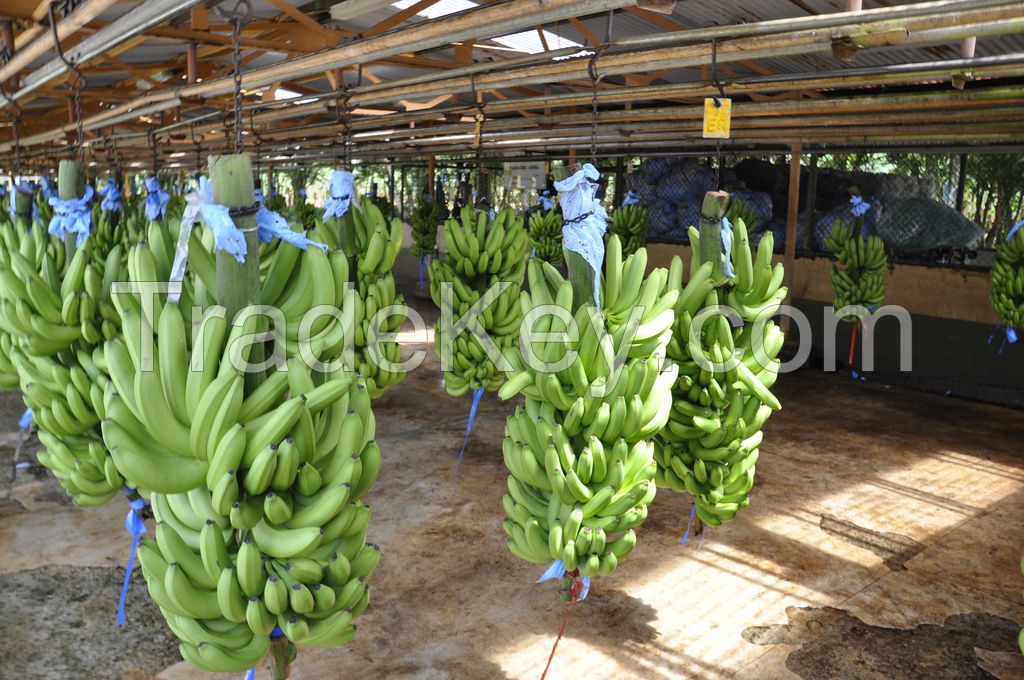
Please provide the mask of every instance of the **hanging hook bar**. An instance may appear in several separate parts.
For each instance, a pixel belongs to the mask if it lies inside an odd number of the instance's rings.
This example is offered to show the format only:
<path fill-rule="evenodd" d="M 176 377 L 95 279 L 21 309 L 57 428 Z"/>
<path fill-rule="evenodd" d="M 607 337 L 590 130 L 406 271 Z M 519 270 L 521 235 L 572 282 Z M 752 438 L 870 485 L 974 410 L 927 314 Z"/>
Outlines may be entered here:
<path fill-rule="evenodd" d="M 597 60 L 602 55 L 607 46 L 603 45 L 596 49 L 588 62 L 587 70 L 591 81 L 592 93 L 591 110 L 592 114 L 591 129 L 591 151 L 590 155 L 591 163 L 596 166 L 597 131 L 598 117 L 598 85 L 604 74 L 598 72 L 597 67 Z"/>

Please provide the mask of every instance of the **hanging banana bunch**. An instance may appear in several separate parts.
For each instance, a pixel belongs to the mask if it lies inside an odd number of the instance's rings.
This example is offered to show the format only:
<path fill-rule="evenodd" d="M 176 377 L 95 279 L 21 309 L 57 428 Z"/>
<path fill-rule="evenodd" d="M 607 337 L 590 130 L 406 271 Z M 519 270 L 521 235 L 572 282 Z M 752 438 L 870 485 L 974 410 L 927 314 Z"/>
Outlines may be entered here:
<path fill-rule="evenodd" d="M 702 524 L 716 526 L 735 517 L 738 511 L 748 505 L 765 421 L 781 404 L 769 390 L 776 380 L 784 337 L 780 328 L 770 320 L 788 291 L 782 286 L 784 271 L 782 263 L 772 266 L 773 236 L 768 231 L 761 240 L 753 260 L 744 221 L 738 219 L 732 229 L 731 266 L 735 277 L 715 277 L 713 261 L 700 261 L 701 234 L 694 226 L 689 229 L 692 257 L 689 283 L 682 285 L 683 266 L 680 257 L 672 260 L 666 289 L 680 292 L 675 307 L 676 320 L 667 355 L 678 366 L 678 377 L 673 387 L 673 409 L 656 442 L 657 485 L 693 495 L 695 512 Z M 734 311 L 742 323 L 734 328 L 721 305 Z M 700 335 L 690 336 L 695 318 L 701 320 Z"/>
<path fill-rule="evenodd" d="M 829 282 L 835 294 L 833 304 L 836 310 L 849 306 L 861 306 L 870 310 L 881 304 L 884 299 L 886 290 L 885 274 L 888 263 L 882 240 L 875 235 L 865 239 L 846 223 L 838 220 L 833 224 L 832 232 L 824 240 L 826 245 L 836 256 L 840 266 L 832 265 L 829 275 Z M 860 318 L 853 315 L 843 318 L 848 322 L 857 322 Z"/>
<path fill-rule="evenodd" d="M 1023 223 L 1017 225 L 1012 229 L 1007 238 L 996 247 L 993 265 L 991 272 L 992 286 L 989 300 L 1006 330 L 1007 339 L 1014 343 L 1017 338 L 1016 329 L 1024 325 L 1024 231 L 1021 227 Z"/>
<path fill-rule="evenodd" d="M 437 230 L 441 212 L 439 205 L 427 196 L 422 197 L 411 217 L 412 235 L 412 241 L 411 251 L 414 256 L 420 258 L 433 255 L 436 247 L 437 237 Z"/>
<path fill-rule="evenodd" d="M 341 218 L 320 223 L 310 236 L 342 252 L 347 249 L 355 252 L 344 252 L 352 266 L 342 273 L 340 261 L 334 264 L 335 284 L 341 291 L 346 283 L 354 284 L 354 345 L 356 373 L 363 376 L 374 400 L 388 388 L 404 379 L 404 373 L 389 370 L 381 360 L 397 364 L 400 360 L 400 348 L 396 341 L 381 341 L 376 334 L 395 332 L 407 318 L 403 295 L 396 292 L 393 267 L 402 246 L 404 231 L 401 221 L 396 218 L 387 221 L 373 202 L 364 199 L 359 205 L 353 203 Z M 353 239 L 349 245 L 342 244 L 342 231 L 350 233 Z M 382 310 L 390 310 L 390 316 L 377 315 Z M 379 356 L 369 356 L 371 352 L 379 352 Z"/>
<path fill-rule="evenodd" d="M 613 212 L 609 226 L 610 232 L 618 236 L 621 240 L 623 253 L 629 255 L 644 246 L 648 227 L 648 210 L 638 203 L 623 205 Z"/>
<path fill-rule="evenodd" d="M 554 209 L 544 210 L 537 210 L 531 214 L 529 220 L 529 239 L 536 257 L 557 266 L 562 264 L 564 260 L 562 244 L 562 234 L 563 220 L 561 214 Z"/>
<path fill-rule="evenodd" d="M 148 316 L 135 296 L 115 297 L 125 333 L 106 344 L 105 361 L 112 380 L 104 395 L 102 433 L 116 467 L 130 485 L 151 501 L 157 523 L 155 538 L 141 541 L 139 555 L 148 589 L 180 643 L 182 658 L 207 671 L 241 672 L 259 663 L 269 647 L 270 634 L 276 626 L 295 644 L 317 646 L 344 645 L 355 633 L 353 622 L 369 603 L 368 581 L 380 557 L 379 549 L 365 542 L 371 510 L 359 500 L 374 482 L 381 462 L 367 382 L 346 372 L 323 376 L 293 356 L 249 390 L 238 360 L 253 361 L 263 344 L 246 345 L 243 338 L 266 329 L 257 314 L 233 325 L 213 306 L 194 325 L 185 292 L 177 303 L 158 295 Z M 333 272 L 337 266 L 342 284 L 349 280 L 345 253 L 306 248 L 288 268 L 281 269 L 288 245 L 275 250 L 275 261 L 261 291 L 261 302 L 284 308 L 288 322 L 303 316 L 302 305 L 342 305 Z M 209 296 L 217 274 L 212 254 L 197 230 L 192 233 L 184 289 L 195 299 Z M 166 280 L 163 257 L 155 257 L 149 243 L 133 247 L 128 271 L 132 281 Z M 330 343 L 318 334 L 337 335 L 337 346 L 344 345 L 339 330 L 313 327 L 315 352 Z M 144 370 L 144 340 L 153 342 L 151 370 Z"/>
<path fill-rule="evenodd" d="M 478 322 L 501 351 L 515 344 L 522 317 L 518 296 L 527 267 L 528 239 L 522 217 L 509 208 L 501 209 L 489 224 L 487 211 L 475 211 L 466 205 L 458 218 L 449 218 L 444 225 L 447 252 L 445 258 L 432 261 L 430 267 L 431 298 L 440 309 L 445 302 L 446 284 L 451 284 L 452 315 L 455 320 L 462 318 L 483 299 Z M 504 381 L 504 376 L 487 355 L 479 340 L 468 329 L 452 339 L 448 331 L 442 329 L 434 335 L 439 355 L 448 353 L 442 351 L 442 343 L 452 343 L 452 368 L 444 373 L 445 390 L 453 397 L 483 388 L 490 391 L 496 390 Z M 504 282 L 512 283 L 499 293 L 495 286 Z"/>
<path fill-rule="evenodd" d="M 91 233 L 68 260 L 65 244 L 38 221 L 29 232 L 21 219 L 14 225 L 5 225 L 0 231 L 3 247 L 0 251 L 0 323 L 5 360 L 10 362 L 27 407 L 31 409 L 45 450 L 38 455 L 41 463 L 52 471 L 78 505 L 100 505 L 114 496 L 124 483 L 101 443 L 99 427 L 103 390 L 109 379 L 94 357 L 104 340 L 115 337 L 120 331 L 117 314 L 110 298 L 110 284 L 123 273 L 122 250 L 118 244 L 105 254 L 96 250 Z"/>
<path fill-rule="evenodd" d="M 525 311 L 553 304 L 573 315 L 580 339 L 529 343 L 538 360 L 555 363 L 571 350 L 579 357 L 557 372 L 536 371 L 514 347 L 506 353 L 515 373 L 498 393 L 505 400 L 522 391 L 527 400 L 507 419 L 503 449 L 510 493 L 502 499 L 507 516 L 504 525 L 511 553 L 534 564 L 561 561 L 567 571 L 577 570 L 584 577 L 610 574 L 636 545 L 635 529 L 645 520 L 656 491 L 653 437 L 664 427 L 672 407 L 671 388 L 677 372 L 674 365 L 663 369 L 665 347 L 671 335 L 678 290 L 664 291 L 668 273 L 660 267 L 644 278 L 648 256 L 644 248 L 623 260 L 620 241 L 614 234 L 607 243 L 602 294 L 603 308 L 599 311 L 590 300 L 574 301 L 572 287 L 552 265 L 534 260 L 529 265 L 530 292 L 520 294 Z M 540 317 L 532 332 L 564 333 L 567 325 L 560 319 L 549 315 Z"/>

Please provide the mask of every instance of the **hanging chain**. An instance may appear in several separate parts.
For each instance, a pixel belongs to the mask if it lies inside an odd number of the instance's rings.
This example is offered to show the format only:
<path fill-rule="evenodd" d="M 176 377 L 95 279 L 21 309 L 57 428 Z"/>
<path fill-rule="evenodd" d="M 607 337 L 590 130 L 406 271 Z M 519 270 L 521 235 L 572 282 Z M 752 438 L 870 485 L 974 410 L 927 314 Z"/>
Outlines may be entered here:
<path fill-rule="evenodd" d="M 59 41 L 55 11 L 60 4 L 53 0 L 47 7 L 51 33 L 53 39 L 55 52 L 57 56 L 74 76 L 74 80 L 71 86 L 73 93 L 73 107 L 76 126 L 76 141 L 78 153 L 78 159 L 81 163 L 84 158 L 84 136 L 81 103 L 81 97 L 82 89 L 88 84 L 84 75 L 73 61 L 68 59 L 64 54 Z"/>
<path fill-rule="evenodd" d="M 155 135 L 155 131 L 151 130 L 147 133 L 148 143 L 151 153 L 151 160 L 152 174 L 156 177 L 158 170 L 158 158 Z"/>
<path fill-rule="evenodd" d="M 713 81 L 719 92 L 719 97 L 713 97 L 713 101 L 716 108 L 721 108 L 722 104 L 721 99 L 726 98 L 724 88 L 719 78 L 717 55 L 717 38 L 712 38 L 711 45 L 712 71 Z M 723 162 L 721 139 L 716 139 L 716 165 L 715 178 L 716 190 L 721 189 L 721 178 Z"/>
<path fill-rule="evenodd" d="M 590 159 L 592 164 L 596 166 L 597 137 L 598 119 L 598 83 L 602 79 L 604 74 L 598 73 L 596 66 L 597 60 L 605 48 L 600 46 L 595 52 L 589 61 L 588 66 L 588 71 L 591 81 L 592 94 L 591 107 L 592 111 L 591 130 Z"/>
<path fill-rule="evenodd" d="M 195 147 L 196 165 L 196 172 L 197 178 L 201 173 L 201 141 L 197 138 L 195 133 L 196 123 L 194 120 L 190 126 L 190 136 Z"/>
<path fill-rule="evenodd" d="M 243 116 L 242 107 L 243 103 L 241 87 L 242 83 L 241 62 L 241 29 L 252 13 L 252 7 L 249 0 L 238 0 L 229 12 L 219 7 L 214 11 L 232 26 L 232 56 L 234 91 L 233 96 L 233 106 L 235 137 L 234 141 L 235 153 L 239 154 L 243 152 Z M 227 122 L 225 117 L 225 128 L 227 128 Z"/>
<path fill-rule="evenodd" d="M 475 157 L 478 187 L 482 182 L 482 162 L 483 140 L 483 130 L 486 119 L 486 115 L 483 102 L 482 95 L 478 94 L 476 86 L 476 73 L 471 74 L 471 91 L 475 107 L 476 107 L 474 140 L 475 146 Z"/>
<path fill-rule="evenodd" d="M 232 61 L 234 69 L 234 96 L 233 100 L 234 108 L 235 142 L 235 154 L 241 154 L 243 150 L 242 120 L 241 65 L 240 36 L 242 21 L 241 17 L 236 17 L 232 23 L 232 38 L 233 48 Z"/>
<path fill-rule="evenodd" d="M 17 178 L 20 174 L 21 157 L 20 146 L 20 121 L 23 110 L 7 92 L 0 87 L 0 91 L 8 101 L 12 107 L 12 111 L 11 115 L 13 140 L 15 158 L 14 159 L 14 173 L 12 177 L 12 183 L 16 184 Z"/>

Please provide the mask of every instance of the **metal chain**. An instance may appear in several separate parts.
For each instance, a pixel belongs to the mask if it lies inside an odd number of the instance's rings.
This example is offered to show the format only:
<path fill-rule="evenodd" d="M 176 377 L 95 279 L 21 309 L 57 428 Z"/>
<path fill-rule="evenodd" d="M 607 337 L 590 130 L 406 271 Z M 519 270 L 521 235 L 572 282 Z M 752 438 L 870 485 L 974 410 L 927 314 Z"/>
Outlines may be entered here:
<path fill-rule="evenodd" d="M 484 124 L 486 120 L 486 115 L 482 98 L 477 92 L 476 83 L 476 73 L 471 74 L 471 91 L 474 104 L 477 110 L 475 117 L 475 140 L 476 152 L 475 156 L 478 187 L 482 182 L 482 161 L 483 139 Z"/>
<path fill-rule="evenodd" d="M 241 67 L 240 35 L 242 22 L 242 17 L 236 17 L 232 23 L 232 35 L 233 51 L 232 60 L 234 68 L 234 113 L 235 135 L 235 154 L 241 154 L 243 150 L 242 119 L 242 99 L 241 86 L 242 82 Z"/>
<path fill-rule="evenodd" d="M 12 107 L 11 120 L 12 118 L 12 128 L 14 151 L 15 156 L 14 163 L 14 173 L 12 177 L 12 182 L 16 184 L 17 178 L 20 174 L 21 157 L 20 146 L 20 120 L 23 110 L 8 93 L 0 87 L 0 91 L 8 101 Z"/>
<path fill-rule="evenodd" d="M 721 99 L 725 99 L 725 94 L 724 87 L 719 79 L 717 53 L 717 38 L 712 38 L 711 44 L 712 72 L 713 81 L 719 92 L 719 97 L 713 97 L 713 101 L 716 108 L 721 108 L 722 104 Z M 721 139 L 716 139 L 716 165 L 715 178 L 716 190 L 721 189 L 721 177 L 723 162 Z"/>
<path fill-rule="evenodd" d="M 79 162 L 84 161 L 84 136 L 81 106 L 81 91 L 86 85 L 87 81 L 84 75 L 73 61 L 68 59 L 64 54 L 59 41 L 55 11 L 60 4 L 55 1 L 51 1 L 47 8 L 51 34 L 54 44 L 54 49 L 57 56 L 74 76 L 75 80 L 72 85 L 73 93 L 73 105 L 76 127 L 76 140 Z"/>
<path fill-rule="evenodd" d="M 241 87 L 242 83 L 241 62 L 241 29 L 252 13 L 252 7 L 249 0 L 237 0 L 231 10 L 225 10 L 220 7 L 215 8 L 215 13 L 232 26 L 232 56 L 234 91 L 233 96 L 233 108 L 235 132 L 235 153 L 242 153 L 244 147 L 243 140 L 243 114 L 242 107 L 243 103 Z M 227 121 L 225 116 L 225 130 L 227 134 Z M 227 140 L 230 144 L 230 136 Z"/>
<path fill-rule="evenodd" d="M 596 64 L 597 60 L 605 49 L 603 45 L 597 49 L 589 61 L 588 66 L 588 73 L 591 79 L 592 93 L 591 110 L 592 108 L 591 135 L 591 144 L 590 155 L 591 163 L 596 166 L 597 135 L 598 119 L 598 83 L 605 76 L 597 71 Z"/>

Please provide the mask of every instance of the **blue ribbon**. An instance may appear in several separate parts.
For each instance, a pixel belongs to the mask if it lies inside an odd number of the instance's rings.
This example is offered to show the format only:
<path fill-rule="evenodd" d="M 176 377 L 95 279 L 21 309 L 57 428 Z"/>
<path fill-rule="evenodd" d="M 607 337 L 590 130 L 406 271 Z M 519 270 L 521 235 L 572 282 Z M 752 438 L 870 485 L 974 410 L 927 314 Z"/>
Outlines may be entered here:
<path fill-rule="evenodd" d="M 254 196 L 255 200 L 258 204 L 262 205 L 264 201 L 264 196 L 261 188 L 256 188 L 254 191 Z"/>
<path fill-rule="evenodd" d="M 153 221 L 165 217 L 167 205 L 170 199 L 169 194 L 163 190 L 156 176 L 150 175 L 145 179 L 145 186 L 148 192 L 145 202 L 145 213 L 148 221 Z"/>
<path fill-rule="evenodd" d="M 633 205 L 640 205 L 640 198 L 638 194 L 633 190 L 629 190 L 623 200 L 622 205 L 623 207 Z"/>
<path fill-rule="evenodd" d="M 103 197 L 101 204 L 101 210 L 108 212 L 119 212 L 122 208 L 121 202 L 122 190 L 118 187 L 114 178 L 108 178 L 106 184 L 98 191 L 99 195 Z"/>
<path fill-rule="evenodd" d="M 562 560 L 555 560 L 541 576 L 537 579 L 536 583 L 540 583 L 546 581 L 556 579 L 560 579 L 565 575 L 566 569 Z M 579 596 L 579 601 L 583 600 L 587 597 L 590 587 L 590 577 L 582 576 L 582 589 Z"/>
<path fill-rule="evenodd" d="M 54 207 L 55 213 L 49 224 L 48 232 L 63 240 L 66 233 L 77 233 L 77 246 L 81 246 L 91 231 L 92 227 L 92 215 L 89 204 L 94 194 L 94 188 L 90 185 L 86 185 L 84 195 L 80 198 L 62 200 L 57 196 L 53 196 L 48 199 L 50 204 Z"/>
<path fill-rule="evenodd" d="M 428 258 L 429 257 L 425 255 L 420 258 L 419 263 L 419 289 L 423 290 L 424 286 L 424 265 Z"/>
<path fill-rule="evenodd" d="M 123 625 L 125 621 L 125 605 L 139 540 L 146 531 L 142 518 L 139 512 L 144 508 L 145 504 L 141 498 L 137 498 L 129 502 L 130 508 L 126 516 L 125 523 L 126 530 L 132 535 L 132 544 L 124 581 L 122 586 L 118 608 L 117 621 L 118 625 Z M 126 493 L 134 493 L 134 490 L 126 489 Z"/>
<path fill-rule="evenodd" d="M 1009 232 L 1005 240 L 1008 242 L 1012 239 L 1021 228 L 1024 224 L 1024 219 L 1013 226 Z"/>
<path fill-rule="evenodd" d="M 18 421 L 18 427 L 23 430 L 27 430 L 31 427 L 33 420 L 33 411 L 31 408 L 27 408 L 20 417 Z"/>
<path fill-rule="evenodd" d="M 307 192 L 305 188 L 300 188 L 297 193 L 298 193 L 298 196 L 304 199 L 307 197 Z"/>
<path fill-rule="evenodd" d="M 860 217 L 867 213 L 871 207 L 870 203 L 866 202 L 861 196 L 851 196 L 850 202 L 852 209 L 852 214 L 857 217 Z"/>
<path fill-rule="evenodd" d="M 696 514 L 696 510 L 695 505 L 691 510 L 691 512 L 687 521 L 687 524 L 685 532 L 680 542 L 681 545 L 685 545 L 690 538 L 691 528 L 692 522 Z"/>
<path fill-rule="evenodd" d="M 467 445 L 469 440 L 472 428 L 477 412 L 480 400 L 484 392 L 484 387 L 481 386 L 474 390 L 473 396 L 473 400 L 470 412 L 463 444 L 459 454 L 458 463 L 461 463 Z"/>
<path fill-rule="evenodd" d="M 553 207 L 553 201 L 546 195 L 541 195 L 539 198 L 539 202 L 542 210 L 547 211 L 551 210 Z"/>
<path fill-rule="evenodd" d="M 58 192 L 52 185 L 48 178 L 44 177 L 40 177 L 40 189 L 43 196 L 48 202 L 54 197 L 58 196 Z"/>
<path fill-rule="evenodd" d="M 258 211 L 256 217 L 259 242 L 264 243 L 270 242 L 275 237 L 303 250 L 312 245 L 327 251 L 328 245 L 313 241 L 307 238 L 304 233 L 292 230 L 287 221 L 278 213 L 262 207 Z"/>
<path fill-rule="evenodd" d="M 735 278 L 735 274 L 733 270 L 731 259 L 732 235 L 732 226 L 727 217 L 722 216 L 721 237 L 724 252 L 725 264 L 725 274 L 730 278 Z"/>
<path fill-rule="evenodd" d="M 330 197 L 325 201 L 323 218 L 325 221 L 333 217 L 342 217 L 347 211 L 351 203 L 353 180 L 354 176 L 352 172 L 343 170 L 335 170 L 332 174 L 330 180 Z"/>
<path fill-rule="evenodd" d="M 1 199 L 6 196 L 7 192 L 6 187 L 0 185 L 0 199 Z"/>
<path fill-rule="evenodd" d="M 256 680 L 256 669 L 252 668 L 252 669 L 247 670 L 243 680 Z"/>

